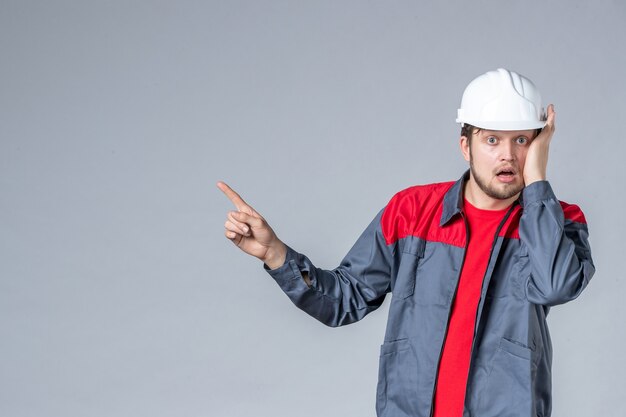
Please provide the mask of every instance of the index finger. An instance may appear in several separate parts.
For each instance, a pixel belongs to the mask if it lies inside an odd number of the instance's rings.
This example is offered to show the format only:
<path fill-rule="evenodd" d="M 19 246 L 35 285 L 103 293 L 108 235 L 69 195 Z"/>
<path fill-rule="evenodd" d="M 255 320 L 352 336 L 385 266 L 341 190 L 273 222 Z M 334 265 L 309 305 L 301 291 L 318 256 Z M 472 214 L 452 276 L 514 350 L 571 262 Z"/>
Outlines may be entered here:
<path fill-rule="evenodd" d="M 251 209 L 251 208 L 241 197 L 238 193 L 237 193 L 225 183 L 222 181 L 217 182 L 217 187 L 228 197 L 238 210 Z"/>

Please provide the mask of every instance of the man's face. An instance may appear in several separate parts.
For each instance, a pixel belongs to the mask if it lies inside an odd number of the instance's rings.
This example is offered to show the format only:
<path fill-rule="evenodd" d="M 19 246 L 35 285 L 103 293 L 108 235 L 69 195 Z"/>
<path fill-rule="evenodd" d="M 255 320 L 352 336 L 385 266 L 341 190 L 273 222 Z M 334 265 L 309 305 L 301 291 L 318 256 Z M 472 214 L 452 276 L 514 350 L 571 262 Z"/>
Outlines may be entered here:
<path fill-rule="evenodd" d="M 461 146 L 465 159 L 469 161 L 471 176 L 480 190 L 490 198 L 498 200 L 507 200 L 517 195 L 525 186 L 524 182 L 523 171 L 529 146 L 535 135 L 535 130 L 512 131 L 481 130 L 473 133 L 472 140 L 461 139 Z"/>

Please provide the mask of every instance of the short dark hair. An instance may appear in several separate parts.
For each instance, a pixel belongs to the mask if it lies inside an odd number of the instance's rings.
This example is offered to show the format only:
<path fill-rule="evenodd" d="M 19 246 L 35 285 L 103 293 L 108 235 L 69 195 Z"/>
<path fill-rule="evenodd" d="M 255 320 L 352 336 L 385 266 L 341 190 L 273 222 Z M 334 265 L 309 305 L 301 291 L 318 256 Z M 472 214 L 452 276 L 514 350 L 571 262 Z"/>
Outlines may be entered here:
<path fill-rule="evenodd" d="M 461 136 L 464 136 L 468 138 L 468 142 L 472 143 L 471 142 L 471 139 L 473 135 L 473 133 L 477 133 L 481 131 L 482 129 L 466 123 L 464 123 L 461 128 Z M 542 129 L 538 128 L 539 129 L 535 129 L 534 135 L 532 139 L 533 139 L 538 136 Z"/>
<path fill-rule="evenodd" d="M 466 123 L 464 123 L 461 128 L 461 136 L 464 136 L 468 138 L 468 140 L 471 140 L 472 135 L 474 132 L 478 132 L 482 129 Z"/>

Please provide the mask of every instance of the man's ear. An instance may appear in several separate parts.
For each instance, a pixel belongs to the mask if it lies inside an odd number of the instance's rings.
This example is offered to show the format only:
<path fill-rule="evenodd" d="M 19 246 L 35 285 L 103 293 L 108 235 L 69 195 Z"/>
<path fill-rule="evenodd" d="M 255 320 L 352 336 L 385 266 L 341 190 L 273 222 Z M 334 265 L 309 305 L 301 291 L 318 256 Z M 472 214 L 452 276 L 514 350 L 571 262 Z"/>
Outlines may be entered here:
<path fill-rule="evenodd" d="M 461 136 L 460 139 L 459 146 L 465 160 L 468 162 L 470 161 L 470 143 L 469 139 L 465 136 Z"/>

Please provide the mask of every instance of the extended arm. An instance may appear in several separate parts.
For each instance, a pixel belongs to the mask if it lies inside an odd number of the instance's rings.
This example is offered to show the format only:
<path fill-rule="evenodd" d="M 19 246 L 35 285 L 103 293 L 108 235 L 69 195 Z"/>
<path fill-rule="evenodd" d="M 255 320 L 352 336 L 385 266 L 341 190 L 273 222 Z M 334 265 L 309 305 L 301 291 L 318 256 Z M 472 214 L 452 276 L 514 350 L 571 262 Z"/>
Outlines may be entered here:
<path fill-rule="evenodd" d="M 294 303 L 298 307 L 327 325 L 333 327 L 351 323 L 359 320 L 382 304 L 385 294 L 389 291 L 393 245 L 388 247 L 382 234 L 380 221 L 382 210 L 363 233 L 338 267 L 332 270 L 325 270 L 315 267 L 308 258 L 285 245 L 276 235 L 265 219 L 225 183 L 219 181 L 218 186 L 234 204 L 238 211 L 229 211 L 225 226 L 225 236 L 244 252 L 263 261 L 265 268 Z"/>

